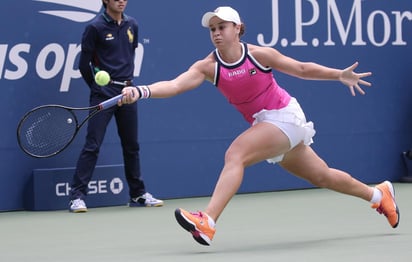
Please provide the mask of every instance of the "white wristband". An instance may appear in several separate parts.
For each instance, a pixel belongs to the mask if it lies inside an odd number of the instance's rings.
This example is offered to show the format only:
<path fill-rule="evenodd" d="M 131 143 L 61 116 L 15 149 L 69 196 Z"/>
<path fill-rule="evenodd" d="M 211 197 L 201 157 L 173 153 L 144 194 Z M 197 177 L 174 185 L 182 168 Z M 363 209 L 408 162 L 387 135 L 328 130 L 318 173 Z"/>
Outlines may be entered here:
<path fill-rule="evenodd" d="M 148 86 L 146 85 L 142 86 L 136 86 L 136 88 L 140 96 L 139 99 L 145 99 L 150 98 L 151 94 L 151 92 Z"/>

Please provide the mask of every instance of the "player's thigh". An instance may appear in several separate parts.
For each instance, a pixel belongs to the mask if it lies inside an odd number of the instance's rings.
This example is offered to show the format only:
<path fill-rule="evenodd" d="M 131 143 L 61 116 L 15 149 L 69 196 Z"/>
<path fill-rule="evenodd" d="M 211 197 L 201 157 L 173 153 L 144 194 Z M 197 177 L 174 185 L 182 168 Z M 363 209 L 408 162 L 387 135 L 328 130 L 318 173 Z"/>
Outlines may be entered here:
<path fill-rule="evenodd" d="M 289 172 L 304 179 L 311 181 L 321 179 L 323 175 L 327 175 L 329 168 L 325 161 L 320 158 L 311 147 L 300 143 L 300 144 L 285 154 L 285 156 L 279 164 L 281 166 Z"/>
<path fill-rule="evenodd" d="M 279 128 L 272 124 L 264 122 L 255 125 L 246 130 L 235 139 L 227 150 L 225 159 L 230 160 L 234 159 L 237 161 L 242 161 L 247 166 L 284 153 L 288 151 L 290 146 L 289 139 Z"/>

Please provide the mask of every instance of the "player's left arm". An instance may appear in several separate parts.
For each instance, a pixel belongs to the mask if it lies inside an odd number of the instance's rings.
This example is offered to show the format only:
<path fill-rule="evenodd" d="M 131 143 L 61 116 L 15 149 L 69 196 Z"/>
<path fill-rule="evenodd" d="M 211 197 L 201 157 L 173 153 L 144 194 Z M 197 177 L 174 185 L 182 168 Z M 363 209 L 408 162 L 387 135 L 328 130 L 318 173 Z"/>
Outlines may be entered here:
<path fill-rule="evenodd" d="M 370 83 L 362 79 L 363 78 L 371 75 L 371 72 L 361 73 L 355 73 L 354 70 L 358 66 L 358 62 L 344 69 L 337 69 L 325 66 L 312 62 L 302 62 L 282 54 L 278 51 L 272 48 L 264 47 L 259 48 L 256 48 L 253 54 L 261 63 L 282 72 L 299 78 L 311 80 L 333 80 L 342 82 L 345 85 L 349 87 L 352 95 L 355 95 L 355 90 L 361 94 L 366 94 L 360 86 L 360 85 L 371 86 Z"/>

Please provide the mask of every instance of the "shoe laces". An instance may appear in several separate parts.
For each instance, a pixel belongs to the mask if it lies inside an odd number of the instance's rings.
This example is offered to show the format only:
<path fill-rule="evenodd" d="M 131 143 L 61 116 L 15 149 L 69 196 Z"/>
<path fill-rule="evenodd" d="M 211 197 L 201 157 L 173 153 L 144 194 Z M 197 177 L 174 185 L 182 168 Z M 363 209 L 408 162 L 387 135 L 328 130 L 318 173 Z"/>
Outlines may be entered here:
<path fill-rule="evenodd" d="M 211 224 L 211 221 L 214 225 L 214 221 L 211 219 L 208 218 L 210 217 L 206 214 L 200 211 L 196 211 L 198 212 L 188 212 L 192 215 L 198 219 L 199 219 L 200 224 L 203 225 L 205 223 L 209 225 L 209 227 L 213 227 L 215 226 Z"/>
<path fill-rule="evenodd" d="M 139 197 L 142 198 L 149 200 L 153 200 L 154 199 L 152 195 L 153 194 L 151 194 L 147 192 L 141 196 Z"/>
<path fill-rule="evenodd" d="M 376 211 L 380 214 L 382 214 L 386 217 L 388 217 L 388 212 L 383 208 L 381 204 L 378 205 L 380 206 L 376 207 Z"/>
<path fill-rule="evenodd" d="M 76 199 L 72 201 L 72 204 L 74 207 L 85 206 L 84 201 L 80 199 Z"/>
<path fill-rule="evenodd" d="M 381 206 L 380 204 L 380 206 L 376 208 L 376 211 L 380 214 L 385 214 L 383 215 L 387 216 L 387 214 L 383 208 Z"/>
<path fill-rule="evenodd" d="M 215 223 L 212 218 L 209 217 L 206 213 L 199 211 L 195 212 L 189 212 L 190 214 L 198 219 L 201 226 L 207 226 L 210 230 L 214 230 L 215 226 Z M 195 232 L 194 236 L 196 234 Z"/>
<path fill-rule="evenodd" d="M 201 219 L 206 218 L 208 217 L 204 215 L 201 211 L 196 211 L 198 212 L 189 212 L 190 214 L 196 217 Z"/>

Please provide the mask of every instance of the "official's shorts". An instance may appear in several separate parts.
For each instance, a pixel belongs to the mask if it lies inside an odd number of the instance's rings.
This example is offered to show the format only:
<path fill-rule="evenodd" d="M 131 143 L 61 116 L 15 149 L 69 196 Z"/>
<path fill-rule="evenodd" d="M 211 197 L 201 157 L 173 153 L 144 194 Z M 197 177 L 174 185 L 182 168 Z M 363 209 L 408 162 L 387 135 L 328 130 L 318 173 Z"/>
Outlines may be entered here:
<path fill-rule="evenodd" d="M 253 115 L 255 119 L 252 125 L 262 122 L 270 123 L 276 126 L 283 131 L 284 134 L 289 138 L 290 144 L 290 150 L 303 141 L 304 144 L 309 145 L 313 143 L 313 139 L 312 139 L 316 132 L 315 132 L 313 124 L 311 121 L 307 122 L 305 115 L 301 107 L 295 98 L 292 97 L 288 105 L 281 109 L 268 110 L 264 109 L 257 113 Z M 284 154 L 266 160 L 270 163 L 275 163 L 279 162 L 283 160 Z"/>

